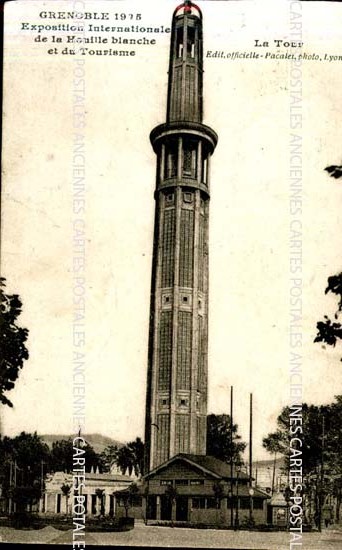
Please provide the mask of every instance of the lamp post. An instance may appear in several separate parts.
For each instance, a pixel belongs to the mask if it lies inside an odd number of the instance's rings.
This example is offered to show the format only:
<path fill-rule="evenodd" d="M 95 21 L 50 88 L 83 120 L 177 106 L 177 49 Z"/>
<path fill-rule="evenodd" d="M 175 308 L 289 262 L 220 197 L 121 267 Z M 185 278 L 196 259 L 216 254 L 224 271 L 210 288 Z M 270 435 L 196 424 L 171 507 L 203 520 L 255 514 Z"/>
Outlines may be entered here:
<path fill-rule="evenodd" d="M 241 470 L 241 465 L 239 464 L 237 465 L 236 466 L 236 472 L 237 476 L 236 483 L 236 507 L 235 524 L 235 528 L 238 529 L 239 529 L 239 477 Z"/>

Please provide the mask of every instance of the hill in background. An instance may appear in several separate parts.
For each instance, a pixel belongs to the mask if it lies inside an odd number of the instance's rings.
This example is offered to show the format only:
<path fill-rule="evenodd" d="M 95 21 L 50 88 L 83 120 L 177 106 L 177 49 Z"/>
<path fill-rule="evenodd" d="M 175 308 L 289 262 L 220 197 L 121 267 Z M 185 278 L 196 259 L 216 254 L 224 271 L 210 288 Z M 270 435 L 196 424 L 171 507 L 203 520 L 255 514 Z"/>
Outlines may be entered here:
<path fill-rule="evenodd" d="M 270 459 L 257 460 L 253 461 L 253 468 L 273 468 L 274 464 L 274 458 L 270 458 Z M 284 467 L 285 463 L 284 457 L 281 456 L 277 458 L 275 462 L 275 466 L 276 468 L 280 468 Z"/>
<path fill-rule="evenodd" d="M 82 434 L 82 436 L 88 444 L 92 446 L 97 454 L 101 453 L 104 449 L 110 445 L 118 445 L 116 446 L 121 447 L 125 444 L 109 437 L 101 434 L 96 433 L 94 434 Z M 51 449 L 53 442 L 60 440 L 67 439 L 76 437 L 75 435 L 65 434 L 41 434 L 40 436 Z"/>

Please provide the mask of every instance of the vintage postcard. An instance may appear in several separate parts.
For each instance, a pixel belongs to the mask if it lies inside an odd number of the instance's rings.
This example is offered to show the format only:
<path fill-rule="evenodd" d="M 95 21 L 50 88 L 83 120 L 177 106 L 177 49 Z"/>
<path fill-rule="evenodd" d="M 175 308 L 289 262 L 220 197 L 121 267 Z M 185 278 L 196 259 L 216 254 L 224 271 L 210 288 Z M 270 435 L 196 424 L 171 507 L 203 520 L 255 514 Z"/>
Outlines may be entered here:
<path fill-rule="evenodd" d="M 129 546 L 217 547 L 279 550 L 340 548 L 342 543 L 341 509 L 342 487 L 342 394 L 341 337 L 342 282 L 340 250 L 342 187 L 341 117 L 342 7 L 337 2 L 188 0 L 139 2 L 134 0 L 20 0 L 5 3 L 1 233 L 1 347 L 0 532 L 3 543 Z"/>

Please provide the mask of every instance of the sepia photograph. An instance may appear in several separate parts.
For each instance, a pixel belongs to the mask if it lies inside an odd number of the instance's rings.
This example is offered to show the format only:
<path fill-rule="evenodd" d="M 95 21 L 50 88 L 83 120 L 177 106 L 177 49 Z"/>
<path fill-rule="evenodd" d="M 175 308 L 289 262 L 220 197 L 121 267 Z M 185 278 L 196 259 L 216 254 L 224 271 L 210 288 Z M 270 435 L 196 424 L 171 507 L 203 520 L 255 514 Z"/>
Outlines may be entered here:
<path fill-rule="evenodd" d="M 0 424 L 0 545 L 95 547 L 218 548 L 256 550 L 339 549 L 342 545 L 342 269 L 340 254 L 342 183 L 341 121 L 342 7 L 339 2 L 286 0 L 149 0 L 21 0 L 4 2 L 1 223 Z"/>

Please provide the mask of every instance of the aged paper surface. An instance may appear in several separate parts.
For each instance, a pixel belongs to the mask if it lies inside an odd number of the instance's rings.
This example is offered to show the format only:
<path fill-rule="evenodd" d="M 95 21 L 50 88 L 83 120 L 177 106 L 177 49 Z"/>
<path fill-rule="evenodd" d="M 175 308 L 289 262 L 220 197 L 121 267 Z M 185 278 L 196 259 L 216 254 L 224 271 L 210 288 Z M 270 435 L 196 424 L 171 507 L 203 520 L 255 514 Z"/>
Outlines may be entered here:
<path fill-rule="evenodd" d="M 99 433 L 122 442 L 143 437 L 154 210 L 155 156 L 148 139 L 151 129 L 165 120 L 171 16 L 177 3 L 170 1 L 47 2 L 27 0 L 5 5 L 2 227 L 2 271 L 9 293 L 19 293 L 24 306 L 19 322 L 29 329 L 29 356 L 10 396 L 15 408 L 2 408 L 2 434 L 13 437 L 22 431 L 44 434 L 76 434 L 80 423 L 83 433 Z M 323 171 L 328 165 L 340 163 L 341 105 L 340 96 L 342 11 L 339 5 L 322 2 L 199 2 L 204 18 L 204 122 L 214 128 L 220 138 L 211 164 L 209 350 L 209 412 L 229 414 L 229 387 L 235 386 L 235 418 L 243 439 L 248 442 L 249 394 L 254 396 L 254 458 L 268 458 L 261 439 L 275 429 L 278 413 L 296 396 L 291 377 L 291 352 L 300 354 L 300 398 L 312 404 L 330 403 L 340 391 L 342 378 L 339 350 L 314 344 L 317 321 L 336 310 L 336 300 L 324 294 L 328 276 L 340 272 L 339 243 L 341 187 Z M 74 416 L 73 361 L 76 352 L 85 355 L 85 409 L 81 419 Z M 94 43 L 76 43 L 77 30 L 54 30 L 54 25 L 78 25 L 85 22 Z M 89 18 L 67 19 L 69 12 L 89 13 Z M 125 44 L 124 39 L 145 39 L 135 44 Z M 290 181 L 297 177 L 296 194 Z M 123 24 L 127 32 L 116 31 Z"/>

